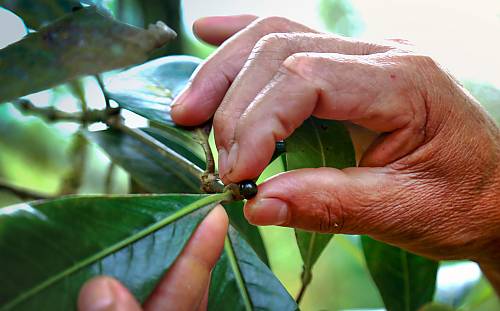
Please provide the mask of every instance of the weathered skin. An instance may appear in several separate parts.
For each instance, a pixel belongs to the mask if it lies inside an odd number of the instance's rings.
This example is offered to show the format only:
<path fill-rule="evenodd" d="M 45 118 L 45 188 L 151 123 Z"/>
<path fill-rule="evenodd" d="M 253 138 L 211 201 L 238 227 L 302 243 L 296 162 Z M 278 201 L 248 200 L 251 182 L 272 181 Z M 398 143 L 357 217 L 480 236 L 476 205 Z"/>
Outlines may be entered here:
<path fill-rule="evenodd" d="M 199 37 L 210 43 L 223 44 L 200 69 L 190 85 L 177 99 L 172 111 L 173 121 L 185 125 L 197 125 L 213 116 L 220 172 L 225 183 L 256 178 L 271 160 L 276 140 L 286 139 L 308 116 L 347 121 L 381 135 L 363 153 L 358 167 L 341 170 L 326 168 L 297 170 L 279 175 L 260 185 L 258 195 L 246 204 L 245 213 L 250 222 L 260 225 L 280 225 L 316 231 L 365 234 L 422 255 L 437 259 L 470 259 L 478 262 L 500 292 L 500 157 L 500 130 L 480 105 L 462 88 L 460 84 L 429 57 L 412 52 L 410 46 L 402 40 L 367 42 L 320 33 L 284 18 L 275 17 L 260 19 L 250 16 L 206 18 L 198 21 L 194 28 Z"/>

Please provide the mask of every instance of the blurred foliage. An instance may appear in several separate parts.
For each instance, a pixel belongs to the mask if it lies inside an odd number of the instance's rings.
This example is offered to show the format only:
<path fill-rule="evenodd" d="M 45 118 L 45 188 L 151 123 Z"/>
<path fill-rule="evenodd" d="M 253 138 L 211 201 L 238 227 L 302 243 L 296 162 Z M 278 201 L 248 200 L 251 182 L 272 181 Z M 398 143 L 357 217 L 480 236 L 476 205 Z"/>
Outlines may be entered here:
<path fill-rule="evenodd" d="M 319 8 L 321 16 L 328 30 L 334 33 L 346 36 L 350 36 L 353 37 L 361 34 L 365 27 L 362 19 L 349 0 L 321 0 L 320 3 Z"/>

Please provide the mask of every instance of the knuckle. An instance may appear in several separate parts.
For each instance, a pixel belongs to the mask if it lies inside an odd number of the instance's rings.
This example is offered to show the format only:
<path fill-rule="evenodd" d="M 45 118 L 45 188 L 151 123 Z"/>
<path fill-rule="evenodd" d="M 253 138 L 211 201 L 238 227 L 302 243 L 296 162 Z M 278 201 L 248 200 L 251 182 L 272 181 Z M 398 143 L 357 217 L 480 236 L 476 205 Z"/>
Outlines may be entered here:
<path fill-rule="evenodd" d="M 310 53 L 296 53 L 286 58 L 282 65 L 281 71 L 285 73 L 291 73 L 299 76 L 302 78 L 307 79 L 315 70 L 315 58 L 311 57 Z"/>
<path fill-rule="evenodd" d="M 284 33 L 268 33 L 259 39 L 256 44 L 253 51 L 272 50 L 279 50 L 287 44 L 288 35 Z"/>
<path fill-rule="evenodd" d="M 264 33 L 274 32 L 275 31 L 286 30 L 291 22 L 289 19 L 283 17 L 277 16 L 270 16 L 268 17 L 264 17 L 259 19 L 254 22 L 254 28 Z"/>

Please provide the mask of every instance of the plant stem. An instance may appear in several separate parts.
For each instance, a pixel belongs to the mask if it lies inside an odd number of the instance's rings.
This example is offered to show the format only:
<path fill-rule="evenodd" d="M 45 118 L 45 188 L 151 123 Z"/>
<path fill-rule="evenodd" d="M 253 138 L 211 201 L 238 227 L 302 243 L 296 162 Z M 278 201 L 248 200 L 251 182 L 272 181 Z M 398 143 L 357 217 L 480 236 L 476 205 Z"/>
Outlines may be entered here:
<path fill-rule="evenodd" d="M 20 198 L 24 200 L 34 199 L 38 200 L 39 199 L 46 199 L 51 198 L 53 197 L 49 195 L 45 195 L 31 190 L 22 188 L 9 184 L 4 181 L 0 180 L 0 189 L 8 191 L 14 194 Z"/>
<path fill-rule="evenodd" d="M 205 155 L 206 163 L 206 167 L 204 172 L 201 177 L 202 185 L 202 190 L 206 193 L 215 193 L 223 191 L 223 187 L 218 176 L 215 172 L 215 162 L 209 142 L 209 136 L 211 128 L 211 122 L 208 122 L 202 126 L 195 129 L 195 133 L 197 137 L 198 142 L 202 147 L 204 151 Z"/>
<path fill-rule="evenodd" d="M 203 172 L 201 169 L 178 153 L 170 148 L 166 146 L 151 136 L 145 133 L 139 129 L 130 128 L 122 124 L 113 124 L 114 127 L 144 143 L 154 149 L 163 156 L 171 160 L 177 164 L 183 169 L 188 172 L 192 175 L 201 178 Z"/>
<path fill-rule="evenodd" d="M 27 100 L 21 99 L 16 102 L 19 106 L 20 110 L 24 112 L 29 114 L 38 116 L 49 121 L 67 121 L 79 123 L 87 123 L 106 122 L 110 117 L 119 113 L 119 108 L 112 108 L 109 110 L 89 110 L 85 112 L 70 113 L 58 110 L 52 107 L 37 107 Z"/>
<path fill-rule="evenodd" d="M 297 296 L 296 299 L 297 304 L 300 304 L 301 300 L 302 300 L 305 293 L 309 284 L 310 284 L 312 277 L 311 272 L 310 274 L 310 269 L 306 269 L 304 266 L 304 268 L 301 279 L 302 283 L 301 287 Z"/>
<path fill-rule="evenodd" d="M 106 170 L 105 185 L 105 193 L 110 194 L 112 193 L 113 180 L 113 176 L 115 165 L 112 161 L 108 165 L 107 172 Z"/>
<path fill-rule="evenodd" d="M 111 109 L 110 100 L 107 92 L 101 75 L 96 75 L 94 76 L 97 81 L 98 84 L 104 97 L 106 106 L 106 109 Z"/>

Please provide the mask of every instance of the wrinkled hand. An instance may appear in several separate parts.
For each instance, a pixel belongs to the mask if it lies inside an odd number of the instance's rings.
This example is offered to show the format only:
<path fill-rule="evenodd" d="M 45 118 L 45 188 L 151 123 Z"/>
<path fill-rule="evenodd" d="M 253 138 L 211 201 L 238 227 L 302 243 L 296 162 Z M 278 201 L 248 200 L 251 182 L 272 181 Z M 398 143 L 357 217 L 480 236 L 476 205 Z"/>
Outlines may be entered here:
<path fill-rule="evenodd" d="M 168 271 L 144 305 L 144 310 L 159 310 L 164 311 L 173 310 L 177 311 L 206 310 L 209 280 L 211 271 L 218 259 L 223 247 L 228 225 L 228 218 L 223 208 L 219 205 L 211 212 L 198 227 L 185 248 L 172 266 Z M 100 310 L 113 311 L 138 311 L 143 309 L 129 291 L 115 279 L 109 277 L 101 276 L 88 281 L 81 290 L 78 305 L 79 311 L 96 311 Z"/>
<path fill-rule="evenodd" d="M 321 118 L 347 121 L 380 134 L 363 154 L 358 167 L 339 170 L 331 168 L 303 169 L 280 174 L 260 185 L 258 195 L 245 205 L 245 215 L 251 223 L 262 225 L 281 225 L 316 231 L 367 235 L 435 259 L 470 259 L 478 261 L 485 267 L 500 266 L 500 138 L 499 129 L 474 99 L 447 73 L 430 58 L 411 52 L 404 41 L 366 42 L 317 32 L 300 24 L 278 17 L 256 19 L 252 16 L 204 18 L 195 23 L 194 30 L 201 39 L 214 44 L 224 43 L 200 68 L 188 87 L 176 100 L 172 112 L 173 120 L 182 125 L 197 125 L 214 116 L 214 125 L 220 172 L 225 184 L 257 177 L 270 162 L 276 141 L 287 138 L 310 115 Z"/>

